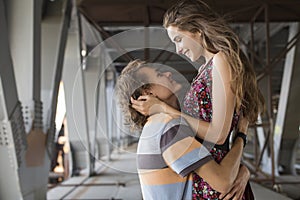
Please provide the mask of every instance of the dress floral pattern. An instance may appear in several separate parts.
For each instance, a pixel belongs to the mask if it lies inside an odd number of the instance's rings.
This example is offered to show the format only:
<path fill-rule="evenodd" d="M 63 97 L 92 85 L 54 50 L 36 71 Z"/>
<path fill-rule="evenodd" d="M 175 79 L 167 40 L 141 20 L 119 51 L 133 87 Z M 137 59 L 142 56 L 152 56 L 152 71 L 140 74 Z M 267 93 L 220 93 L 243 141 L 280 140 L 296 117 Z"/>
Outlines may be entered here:
<path fill-rule="evenodd" d="M 212 119 L 212 73 L 213 63 L 211 59 L 203 68 L 199 70 L 198 75 L 194 79 L 191 85 L 190 91 L 186 94 L 183 105 L 183 111 L 188 114 L 192 116 L 203 120 L 209 123 Z M 193 172 L 193 200 L 200 200 L 205 199 L 214 200 L 218 200 L 220 193 L 215 190 L 203 179 L 199 176 Z M 229 133 L 224 145 L 216 145 L 212 147 L 210 151 L 215 160 L 219 163 L 223 159 L 229 150 L 229 140 L 230 134 Z M 238 123 L 238 114 L 234 112 L 230 133 Z"/>

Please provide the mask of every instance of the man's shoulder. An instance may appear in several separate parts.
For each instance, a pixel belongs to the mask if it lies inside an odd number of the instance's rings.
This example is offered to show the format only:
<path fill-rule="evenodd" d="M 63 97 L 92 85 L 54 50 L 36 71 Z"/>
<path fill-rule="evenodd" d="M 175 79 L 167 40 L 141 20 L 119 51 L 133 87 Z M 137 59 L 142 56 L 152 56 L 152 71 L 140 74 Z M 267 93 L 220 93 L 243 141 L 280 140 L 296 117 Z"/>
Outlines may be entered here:
<path fill-rule="evenodd" d="M 153 123 L 155 122 L 162 123 L 166 124 L 173 120 L 178 119 L 174 116 L 166 113 L 159 113 L 155 114 L 149 117 L 147 123 Z"/>

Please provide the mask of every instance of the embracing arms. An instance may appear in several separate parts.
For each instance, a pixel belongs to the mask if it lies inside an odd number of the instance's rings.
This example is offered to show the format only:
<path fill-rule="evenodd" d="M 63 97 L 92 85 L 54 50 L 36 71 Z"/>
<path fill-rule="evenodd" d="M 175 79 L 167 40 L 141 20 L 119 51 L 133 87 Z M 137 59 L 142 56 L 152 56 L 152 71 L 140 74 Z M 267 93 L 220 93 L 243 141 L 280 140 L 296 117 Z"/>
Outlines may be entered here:
<path fill-rule="evenodd" d="M 229 67 L 222 53 L 219 53 L 214 56 L 213 60 L 214 66 L 212 72 L 212 109 L 213 107 L 212 122 L 206 122 L 202 120 L 194 118 L 186 114 L 182 113 L 174 108 L 161 101 L 155 97 L 151 96 L 142 96 L 137 100 L 131 99 L 134 108 L 141 113 L 145 115 L 150 115 L 156 113 L 162 112 L 166 113 L 173 114 L 184 117 L 192 128 L 197 134 L 198 137 L 214 143 L 220 144 L 224 143 L 228 135 L 231 126 L 232 118 L 234 112 L 235 102 L 235 98 L 230 86 L 231 75 Z"/>
<path fill-rule="evenodd" d="M 220 164 L 218 164 L 212 160 L 195 171 L 198 174 L 205 180 L 216 190 L 224 194 L 228 193 L 232 187 L 233 184 L 237 177 L 238 173 L 240 173 L 240 177 L 245 177 L 249 179 L 249 172 L 246 167 L 240 165 L 241 156 L 242 156 L 244 142 L 241 137 L 237 137 L 233 144 L 231 149 L 223 159 Z M 240 131 L 247 134 L 248 124 L 248 120 L 244 118 L 240 119 L 239 127 Z"/>
<path fill-rule="evenodd" d="M 233 146 L 229 153 L 223 159 L 220 164 L 217 163 L 213 160 L 210 161 L 196 170 L 194 171 L 201 177 L 210 184 L 210 186 L 221 193 L 225 193 L 226 192 L 230 189 L 233 184 L 233 183 L 237 176 L 239 170 L 240 164 L 240 160 L 242 155 L 243 147 L 243 141 L 242 139 L 238 137 L 235 141 Z"/>
<path fill-rule="evenodd" d="M 216 190 L 222 193 L 229 193 L 233 183 L 237 176 L 240 166 L 240 161 L 243 149 L 244 141 L 239 137 L 237 137 L 230 151 L 223 159 L 220 164 L 215 161 L 210 154 L 208 149 L 206 148 L 194 138 L 192 129 L 188 126 L 183 124 L 181 125 L 176 125 L 168 126 L 169 128 L 164 133 L 161 140 L 162 156 L 169 167 L 182 176 L 186 176 L 193 171 L 200 175 L 206 181 Z M 247 130 L 248 120 L 241 120 L 246 124 L 242 125 L 245 129 L 242 131 Z"/>

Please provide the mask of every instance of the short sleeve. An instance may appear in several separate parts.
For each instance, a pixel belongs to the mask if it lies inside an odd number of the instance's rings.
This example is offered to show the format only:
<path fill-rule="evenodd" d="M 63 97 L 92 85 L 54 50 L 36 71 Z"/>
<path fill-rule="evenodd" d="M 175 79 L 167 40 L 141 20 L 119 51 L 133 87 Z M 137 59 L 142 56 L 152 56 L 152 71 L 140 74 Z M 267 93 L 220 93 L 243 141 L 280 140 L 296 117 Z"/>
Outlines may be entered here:
<path fill-rule="evenodd" d="M 195 139 L 194 134 L 191 128 L 185 124 L 181 124 L 174 122 L 170 121 L 171 125 L 167 126 L 168 128 L 165 129 L 163 134 L 161 137 L 160 145 L 162 152 L 163 158 L 169 167 L 173 169 L 176 173 L 184 177 L 196 169 L 200 167 L 209 161 L 213 159 L 211 155 L 207 149 L 199 142 Z"/>

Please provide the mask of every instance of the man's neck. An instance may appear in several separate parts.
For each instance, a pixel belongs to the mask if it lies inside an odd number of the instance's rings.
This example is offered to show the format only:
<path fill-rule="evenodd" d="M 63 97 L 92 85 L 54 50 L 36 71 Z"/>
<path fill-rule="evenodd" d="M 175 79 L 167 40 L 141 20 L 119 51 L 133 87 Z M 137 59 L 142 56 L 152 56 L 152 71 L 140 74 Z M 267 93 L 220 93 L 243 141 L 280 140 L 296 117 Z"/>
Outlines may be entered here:
<path fill-rule="evenodd" d="M 165 100 L 165 104 L 166 103 L 172 107 L 178 110 L 179 110 L 179 106 L 178 99 L 176 95 L 172 95 L 169 99 Z"/>

